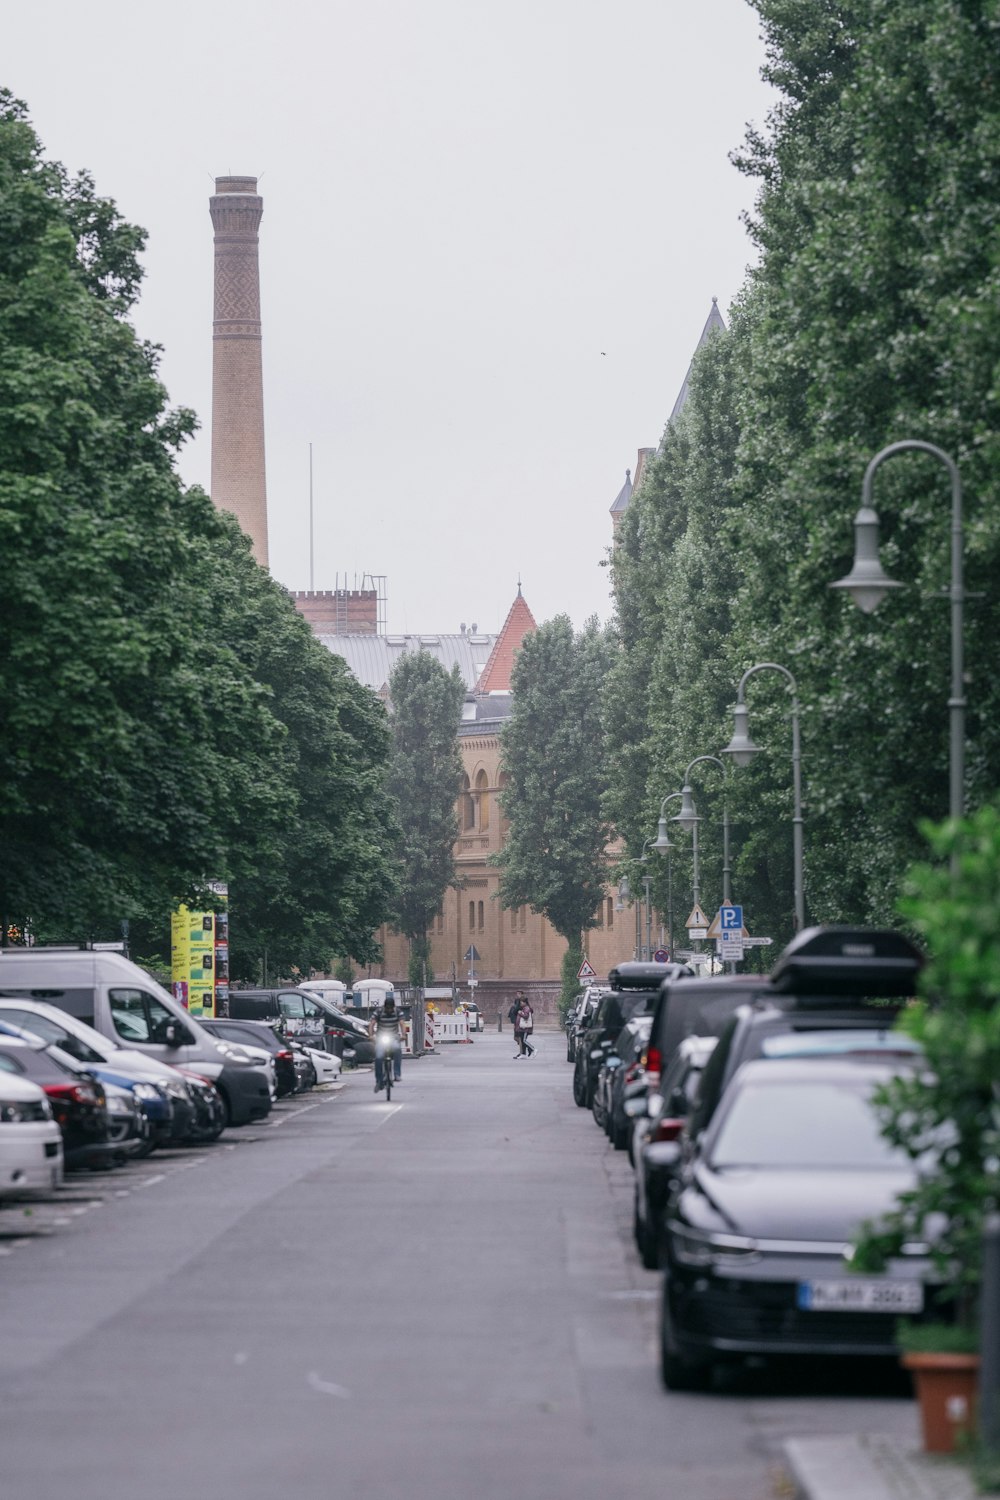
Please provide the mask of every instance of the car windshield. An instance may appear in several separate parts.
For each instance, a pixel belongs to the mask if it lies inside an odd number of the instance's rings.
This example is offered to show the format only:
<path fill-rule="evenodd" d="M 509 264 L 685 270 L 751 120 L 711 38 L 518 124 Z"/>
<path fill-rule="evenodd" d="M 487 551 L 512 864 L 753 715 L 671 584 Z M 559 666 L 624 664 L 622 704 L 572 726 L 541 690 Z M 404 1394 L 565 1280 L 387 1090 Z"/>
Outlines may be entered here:
<path fill-rule="evenodd" d="M 882 1138 L 870 1100 L 873 1085 L 871 1080 L 845 1077 L 842 1081 L 824 1080 L 760 1081 L 738 1088 L 731 1106 L 723 1118 L 711 1152 L 711 1165 L 716 1171 L 735 1168 L 880 1170 L 907 1165 L 910 1159 Z"/>

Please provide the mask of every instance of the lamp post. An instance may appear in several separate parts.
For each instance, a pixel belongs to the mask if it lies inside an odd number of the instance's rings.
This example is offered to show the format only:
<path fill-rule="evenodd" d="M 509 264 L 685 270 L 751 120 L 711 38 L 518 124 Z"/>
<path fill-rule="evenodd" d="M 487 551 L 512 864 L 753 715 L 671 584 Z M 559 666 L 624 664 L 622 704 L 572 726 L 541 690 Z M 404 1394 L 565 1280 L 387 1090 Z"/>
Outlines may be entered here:
<path fill-rule="evenodd" d="M 951 689 L 948 701 L 950 728 L 950 767 L 949 816 L 954 819 L 960 818 L 964 812 L 965 696 L 963 649 L 964 610 L 963 553 L 963 504 L 960 474 L 956 462 L 938 446 L 925 441 L 908 439 L 893 443 L 876 454 L 868 464 L 863 480 L 861 506 L 855 517 L 855 558 L 851 573 L 828 586 L 848 591 L 862 612 L 871 613 L 889 590 L 903 586 L 884 573 L 878 554 L 878 516 L 870 503 L 874 474 L 883 461 L 899 452 L 916 451 L 930 454 L 946 467 L 951 480 L 951 576 L 949 594 L 951 609 Z"/>
<path fill-rule="evenodd" d="M 719 768 L 724 780 L 723 811 L 723 903 L 728 905 L 731 901 L 730 838 L 728 807 L 725 792 L 725 764 L 719 758 L 709 755 L 703 755 L 691 760 L 684 774 L 684 785 L 681 792 L 682 802 L 681 809 L 674 819 L 681 827 L 688 828 L 692 826 L 691 819 L 694 809 L 690 779 L 691 770 L 701 763 L 710 763 Z M 694 830 L 697 834 L 697 820 L 695 816 Z"/>
<path fill-rule="evenodd" d="M 751 676 L 763 670 L 773 670 L 783 675 L 791 689 L 793 796 L 793 869 L 795 924 L 796 932 L 805 926 L 803 858 L 803 827 L 801 785 L 801 751 L 797 686 L 794 677 L 789 670 L 779 664 L 767 662 L 754 665 L 743 674 L 738 685 L 737 700 L 734 710 L 734 731 L 731 741 L 722 753 L 731 756 L 737 766 L 747 766 L 760 749 L 751 739 L 748 727 L 748 712 L 744 698 L 745 685 Z"/>
<path fill-rule="evenodd" d="M 650 845 L 652 849 L 667 856 L 667 871 L 668 887 L 667 910 L 669 942 L 668 947 L 669 959 L 673 962 L 675 947 L 672 875 L 672 853 L 674 846 L 669 839 L 665 809 L 668 803 L 682 797 L 682 793 L 676 792 L 667 796 L 662 800 L 659 814 L 657 839 Z"/>

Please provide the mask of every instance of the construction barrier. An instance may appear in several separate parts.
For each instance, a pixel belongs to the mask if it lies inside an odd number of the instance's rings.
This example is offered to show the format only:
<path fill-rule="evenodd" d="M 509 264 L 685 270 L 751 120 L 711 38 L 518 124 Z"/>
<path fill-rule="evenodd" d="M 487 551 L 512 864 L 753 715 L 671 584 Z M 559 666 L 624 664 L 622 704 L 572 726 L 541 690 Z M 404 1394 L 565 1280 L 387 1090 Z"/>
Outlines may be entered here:
<path fill-rule="evenodd" d="M 471 1043 L 471 1038 L 469 1032 L 469 1020 L 467 1015 L 463 1013 L 453 1014 L 443 1014 L 439 1013 L 434 1016 L 434 1039 L 436 1043 L 448 1042 Z"/>
<path fill-rule="evenodd" d="M 424 1051 L 433 1050 L 435 1043 L 435 1029 L 436 1013 L 428 1010 L 425 1014 Z"/>

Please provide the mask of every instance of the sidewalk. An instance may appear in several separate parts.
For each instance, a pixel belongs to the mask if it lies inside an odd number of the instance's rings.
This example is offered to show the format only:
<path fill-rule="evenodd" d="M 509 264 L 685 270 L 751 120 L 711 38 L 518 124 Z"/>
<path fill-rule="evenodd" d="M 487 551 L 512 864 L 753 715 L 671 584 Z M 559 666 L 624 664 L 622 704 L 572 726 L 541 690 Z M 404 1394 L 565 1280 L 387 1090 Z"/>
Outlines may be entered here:
<path fill-rule="evenodd" d="M 927 1455 L 912 1445 L 889 1436 L 866 1435 L 854 1437 L 822 1437 L 790 1440 L 784 1445 L 788 1470 L 793 1478 L 797 1500 L 975 1500 L 977 1493 L 968 1471 L 952 1458 Z"/>

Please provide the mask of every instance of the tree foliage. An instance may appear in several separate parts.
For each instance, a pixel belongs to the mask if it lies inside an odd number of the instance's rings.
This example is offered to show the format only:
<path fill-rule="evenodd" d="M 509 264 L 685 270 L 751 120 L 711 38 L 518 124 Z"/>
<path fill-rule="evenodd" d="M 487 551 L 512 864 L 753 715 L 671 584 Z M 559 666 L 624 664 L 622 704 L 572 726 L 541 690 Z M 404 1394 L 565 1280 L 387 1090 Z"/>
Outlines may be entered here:
<path fill-rule="evenodd" d="M 163 948 L 171 907 L 204 891 L 206 879 L 229 878 L 232 889 L 234 957 L 261 948 L 311 962 L 343 945 L 362 953 L 385 913 L 390 818 L 381 786 L 388 740 L 381 710 L 314 641 L 287 596 L 251 558 L 248 541 L 198 488 L 184 489 L 174 468 L 178 446 L 196 428 L 193 413 L 169 410 L 157 373 L 158 350 L 137 338 L 127 318 L 140 286 L 141 231 L 127 224 L 86 175 L 73 179 L 45 159 L 22 104 L 0 91 L 0 528 L 4 541 L 4 582 L 0 600 L 0 917 L 20 923 L 29 918 L 39 936 L 117 936 L 120 919 L 133 919 L 148 949 Z"/>
<path fill-rule="evenodd" d="M 394 668 L 389 681 L 392 743 L 389 785 L 401 831 L 397 846 L 398 887 L 394 907 L 394 924 L 410 943 L 413 954 L 421 961 L 427 957 L 427 933 L 449 886 L 457 884 L 453 847 L 459 831 L 456 807 L 463 773 L 457 735 L 464 698 L 464 683 L 457 665 L 449 674 L 428 652 L 403 655 Z"/>
<path fill-rule="evenodd" d="M 505 846 L 493 859 L 500 868 L 500 900 L 505 909 L 526 904 L 544 916 L 575 950 L 582 932 L 593 926 L 603 893 L 610 828 L 601 801 L 607 782 L 607 761 L 601 711 L 601 690 L 612 659 L 612 645 L 593 619 L 576 635 L 567 616 L 558 616 L 524 639 L 512 672 L 513 710 L 501 734 L 501 766 L 509 781 L 499 797 L 510 826 Z"/>
<path fill-rule="evenodd" d="M 807 913 L 811 919 L 890 919 L 903 870 L 919 851 L 918 820 L 947 807 L 948 584 L 948 483 L 945 471 L 923 455 L 894 458 L 879 470 L 875 488 L 888 571 L 908 585 L 869 618 L 827 587 L 851 567 L 852 521 L 866 464 L 878 449 L 905 436 L 934 441 L 959 461 L 967 496 L 966 553 L 969 591 L 986 594 L 967 607 L 966 643 L 971 679 L 967 778 L 970 807 L 991 796 L 1000 759 L 1000 684 L 982 667 L 1000 622 L 1000 601 L 989 585 L 1000 563 L 1000 298 L 1000 86 L 995 64 L 1000 16 L 972 0 L 854 0 L 816 5 L 797 0 L 756 0 L 768 50 L 767 75 L 781 93 L 764 130 L 751 132 L 737 163 L 761 183 L 750 229 L 761 254 L 724 333 L 711 341 L 696 361 L 687 406 L 670 430 L 620 530 L 613 561 L 620 654 L 607 711 L 628 718 L 628 752 L 614 758 L 608 805 L 634 854 L 655 828 L 655 811 L 693 755 L 718 754 L 732 733 L 728 707 L 743 669 L 761 660 L 781 663 L 796 676 L 802 708 Z M 747 688 L 753 737 L 766 753 L 730 777 L 736 893 L 755 931 L 787 938 L 792 918 L 790 733 L 787 692 L 774 675 L 764 673 Z M 706 893 L 718 896 L 718 793 L 707 781 L 698 791 Z"/>

